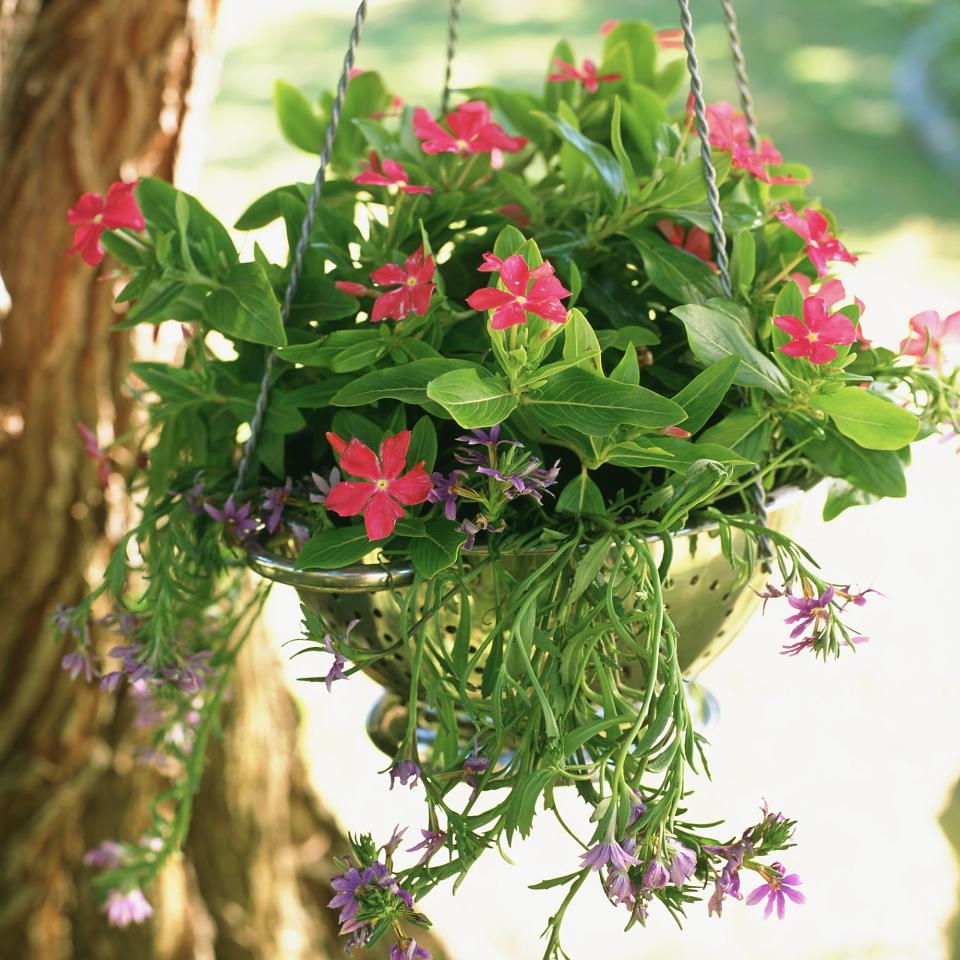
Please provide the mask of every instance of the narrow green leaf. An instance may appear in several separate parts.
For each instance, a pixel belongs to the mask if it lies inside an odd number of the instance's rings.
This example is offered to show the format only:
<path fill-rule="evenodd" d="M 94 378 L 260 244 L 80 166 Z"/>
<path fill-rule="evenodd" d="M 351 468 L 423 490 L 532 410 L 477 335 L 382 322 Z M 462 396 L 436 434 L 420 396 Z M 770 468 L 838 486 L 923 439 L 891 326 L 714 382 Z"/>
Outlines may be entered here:
<path fill-rule="evenodd" d="M 722 402 L 733 382 L 740 365 L 740 358 L 736 356 L 729 356 L 715 362 L 699 374 L 672 398 L 683 407 L 688 415 L 683 428 L 691 433 L 695 433 L 700 430 Z"/>

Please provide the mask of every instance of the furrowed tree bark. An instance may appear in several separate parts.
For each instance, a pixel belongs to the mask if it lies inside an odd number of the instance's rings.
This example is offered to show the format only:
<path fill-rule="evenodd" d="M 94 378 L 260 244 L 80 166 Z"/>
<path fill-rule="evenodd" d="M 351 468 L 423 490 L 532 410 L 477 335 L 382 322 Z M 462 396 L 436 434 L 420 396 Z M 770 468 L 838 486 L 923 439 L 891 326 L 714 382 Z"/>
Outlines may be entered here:
<path fill-rule="evenodd" d="M 133 764 L 129 704 L 65 674 L 48 625 L 53 607 L 77 602 L 101 567 L 124 500 L 119 476 L 102 492 L 76 431 L 78 420 L 101 430 L 101 439 L 123 435 L 136 415 L 120 384 L 132 350 L 130 335 L 114 332 L 109 260 L 98 271 L 66 255 L 72 236 L 64 214 L 84 191 L 103 192 L 111 182 L 147 174 L 171 178 L 192 79 L 219 0 L 3 0 L 0 11 L 0 272 L 11 303 L 0 310 L 0 725 L 0 958 L 51 960 L 198 958 L 319 958 L 339 955 L 334 916 L 326 909 L 333 854 L 345 853 L 344 839 L 311 790 L 295 748 L 296 717 L 273 647 L 260 632 L 251 637 L 239 660 L 222 738 L 213 745 L 185 858 L 167 870 L 151 898 L 157 911 L 153 922 L 121 932 L 109 929 L 97 909 L 83 852 L 105 839 L 135 839 L 146 824 L 150 795 L 162 784 L 156 772 Z"/>

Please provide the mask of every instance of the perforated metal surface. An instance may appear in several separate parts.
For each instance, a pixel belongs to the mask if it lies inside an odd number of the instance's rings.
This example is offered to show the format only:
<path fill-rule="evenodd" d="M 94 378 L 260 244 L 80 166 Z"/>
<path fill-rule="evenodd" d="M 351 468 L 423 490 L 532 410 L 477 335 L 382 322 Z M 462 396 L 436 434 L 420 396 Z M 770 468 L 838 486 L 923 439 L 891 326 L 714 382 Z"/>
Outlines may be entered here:
<path fill-rule="evenodd" d="M 359 621 L 350 636 L 351 642 L 372 650 L 386 651 L 386 656 L 367 669 L 368 674 L 389 689 L 408 696 L 410 677 L 407 645 L 403 642 L 399 604 L 393 590 L 408 590 L 414 575 L 409 565 L 382 566 L 367 564 L 336 571 L 296 571 L 291 561 L 261 552 L 253 552 L 249 561 L 254 570 L 270 579 L 295 586 L 303 602 L 315 609 L 334 630 L 355 619 Z M 686 676 L 694 676 L 732 642 L 756 608 L 759 601 L 751 588 L 763 580 L 759 572 L 749 585 L 734 586 L 735 575 L 722 553 L 717 527 L 707 526 L 673 535 L 674 556 L 663 592 L 668 612 L 678 631 L 680 662 Z M 475 653 L 490 625 L 494 609 L 492 572 L 487 565 L 473 581 L 469 598 L 472 632 L 469 653 Z M 461 614 L 460 597 L 454 594 L 424 625 L 434 638 L 452 648 Z M 768 524 L 777 531 L 792 528 L 799 509 L 800 491 L 792 489 L 781 491 L 768 506 Z M 504 556 L 500 562 L 513 576 L 521 577 L 547 558 L 547 553 Z M 630 686 L 642 686 L 642 677 L 626 664 L 623 678 Z M 473 683 L 479 687 L 484 662 L 480 659 L 473 671 Z M 427 612 L 422 594 L 417 605 L 418 615 Z M 662 554 L 662 542 L 652 541 L 655 553 Z"/>

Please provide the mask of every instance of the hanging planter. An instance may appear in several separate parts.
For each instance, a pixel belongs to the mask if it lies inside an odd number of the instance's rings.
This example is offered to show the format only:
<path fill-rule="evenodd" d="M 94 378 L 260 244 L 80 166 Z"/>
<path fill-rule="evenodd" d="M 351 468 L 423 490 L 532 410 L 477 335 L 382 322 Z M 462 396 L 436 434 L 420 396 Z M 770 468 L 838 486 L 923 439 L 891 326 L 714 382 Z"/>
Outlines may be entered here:
<path fill-rule="evenodd" d="M 438 884 L 463 875 L 486 850 L 527 836 L 559 787 L 573 787 L 586 805 L 567 873 L 537 885 L 567 889 L 548 923 L 546 957 L 559 959 L 562 916 L 588 880 L 642 924 L 662 908 L 676 916 L 705 894 L 714 913 L 755 873 L 747 904 L 802 902 L 797 879 L 774 857 L 791 845 L 794 822 L 765 808 L 760 822 L 730 838 L 687 817 L 687 775 L 705 764 L 684 681 L 728 645 L 762 596 L 787 610 L 786 653 L 833 657 L 865 640 L 846 621 L 873 591 L 826 579 L 789 533 L 798 493 L 830 477 L 825 518 L 885 496 L 903 496 L 911 442 L 958 422 L 957 373 L 947 363 L 960 315 L 917 314 L 897 351 L 872 344 L 860 323 L 864 307 L 831 271 L 857 259 L 836 236 L 834 219 L 806 195 L 811 174 L 758 136 L 730 3 L 724 4 L 744 110 L 704 101 L 687 1 L 680 0 L 682 37 L 635 22 L 609 28 L 600 67 L 558 44 L 541 95 L 492 86 L 470 89 L 438 115 L 398 103 L 377 74 L 352 69 L 366 5 L 360 5 L 337 89 L 316 105 L 284 83 L 275 92 L 281 127 L 294 144 L 321 156 L 315 183 L 278 186 L 254 202 L 235 226 L 245 231 L 282 221 L 290 244 L 286 264 L 275 264 L 258 248 L 242 262 L 230 233 L 194 198 L 150 178 L 84 197 L 70 213 L 79 254 L 94 265 L 109 251 L 126 273 L 124 326 L 177 320 L 187 332 L 177 364 L 135 363 L 132 384 L 149 406 L 145 464 L 130 480 L 144 508 L 91 598 L 56 617 L 59 633 L 77 639 L 64 664 L 114 690 L 125 684 L 155 708 L 151 749 L 175 760 L 179 772 L 141 843 L 107 843 L 92 854 L 110 918 L 119 923 L 147 915 L 143 890 L 185 839 L 189 807 L 236 652 L 272 580 L 296 586 L 303 602 L 303 653 L 327 656 L 319 681 L 334 695 L 354 671 L 365 671 L 388 689 L 371 718 L 371 736 L 393 758 L 389 782 L 424 791 L 422 842 L 356 836 L 332 901 L 353 947 L 392 937 L 394 960 L 424 958 L 414 933 L 429 922 L 417 905 Z M 109 670 L 90 647 L 84 624 L 95 614 L 126 637 Z M 88 451 L 108 473 L 110 456 L 87 434 Z M 252 598 L 245 583 L 250 566 L 262 577 Z M 693 95 L 681 95 L 687 65 Z"/>

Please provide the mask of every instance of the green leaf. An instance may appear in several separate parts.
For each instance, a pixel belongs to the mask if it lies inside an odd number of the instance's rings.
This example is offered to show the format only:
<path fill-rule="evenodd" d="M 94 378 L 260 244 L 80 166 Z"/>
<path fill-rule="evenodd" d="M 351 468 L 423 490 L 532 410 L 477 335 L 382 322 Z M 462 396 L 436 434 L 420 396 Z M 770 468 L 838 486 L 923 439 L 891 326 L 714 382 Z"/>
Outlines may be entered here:
<path fill-rule="evenodd" d="M 302 202 L 303 196 L 300 184 L 290 184 L 268 191 L 247 207 L 234 224 L 235 229 L 244 231 L 258 229 L 269 224 L 281 216 L 280 196 L 285 195 Z"/>
<path fill-rule="evenodd" d="M 622 141 L 621 122 L 623 108 L 620 96 L 615 96 L 611 120 L 611 126 L 610 139 L 614 154 L 620 166 L 625 184 L 628 197 L 631 201 L 636 200 L 639 195 L 639 184 L 631 161 Z"/>
<path fill-rule="evenodd" d="M 702 160 L 697 156 L 668 173 L 660 180 L 653 183 L 642 197 L 644 207 L 651 208 L 670 206 L 676 208 L 688 206 L 704 202 L 706 198 L 706 191 Z M 718 185 L 722 185 L 728 176 L 731 168 L 731 156 L 729 152 L 712 151 L 712 157 L 716 172 Z"/>
<path fill-rule="evenodd" d="M 656 345 L 660 343 L 660 337 L 656 332 L 646 327 L 634 325 L 629 325 L 612 330 L 598 330 L 596 334 L 603 350 L 612 349 L 625 350 L 631 347 Z"/>
<path fill-rule="evenodd" d="M 611 372 L 610 379 L 620 383 L 635 385 L 639 385 L 640 377 L 639 362 L 636 349 L 629 346 L 624 352 L 622 358 Z"/>
<path fill-rule="evenodd" d="M 584 369 L 601 373 L 601 348 L 595 332 L 581 311 L 576 308 L 569 312 L 564 328 L 563 356 L 565 360 L 573 362 Z"/>
<path fill-rule="evenodd" d="M 747 339 L 740 325 L 727 314 L 711 306 L 691 304 L 674 308 L 671 312 L 683 322 L 692 352 L 702 363 L 709 364 L 729 356 L 738 356 L 741 361 L 734 382 L 742 385 L 759 387 L 776 396 L 784 396 L 787 392 L 787 383 L 783 375 L 773 362 L 757 350 Z"/>
<path fill-rule="evenodd" d="M 647 165 L 652 169 L 656 163 L 657 157 L 656 140 L 660 125 L 667 122 L 668 114 L 661 98 L 648 87 L 631 83 L 628 87 L 628 98 L 623 104 L 622 121 L 631 139 L 635 143 Z"/>
<path fill-rule="evenodd" d="M 731 262 L 731 281 L 734 289 L 739 291 L 744 298 L 748 300 L 756 269 L 756 244 L 752 233 L 748 230 L 743 230 L 736 234 L 733 247 Z"/>
<path fill-rule="evenodd" d="M 877 502 L 878 497 L 862 490 L 843 480 L 834 480 L 829 487 L 822 514 L 824 520 L 829 522 L 851 507 L 867 505 Z"/>
<path fill-rule="evenodd" d="M 865 449 L 888 451 L 897 450 L 914 440 L 919 430 L 919 420 L 915 415 L 894 403 L 867 390 L 854 387 L 843 387 L 834 392 L 813 395 L 809 402 L 812 407 L 829 415 L 841 433 Z"/>
<path fill-rule="evenodd" d="M 475 364 L 465 361 L 443 358 L 427 358 L 387 369 L 372 371 L 356 379 L 336 393 L 331 401 L 334 406 L 358 406 L 370 404 L 386 398 L 398 400 L 404 403 L 421 405 L 428 400 L 427 385 L 444 374 L 457 370 L 478 369 Z"/>
<path fill-rule="evenodd" d="M 701 429 L 723 400 L 733 382 L 740 365 L 739 357 L 730 356 L 714 362 L 686 385 L 673 399 L 685 409 L 688 418 L 684 421 L 684 429 L 694 434 Z"/>
<path fill-rule="evenodd" d="M 626 196 L 627 190 L 623 172 L 615 157 L 605 146 L 590 139 L 561 117 L 543 115 L 545 119 L 561 137 L 566 142 L 587 158 L 600 177 L 602 189 L 611 201 L 615 201 Z"/>
<path fill-rule="evenodd" d="M 759 461 L 768 445 L 772 430 L 770 419 L 759 417 L 752 409 L 742 408 L 731 411 L 718 423 L 705 430 L 700 436 L 698 444 L 715 444 L 729 448 L 751 461 Z"/>
<path fill-rule="evenodd" d="M 716 275 L 705 262 L 688 252 L 674 246 L 653 232 L 645 229 L 634 229 L 627 232 L 629 238 L 640 253 L 646 273 L 654 285 L 665 294 L 681 303 L 701 304 L 723 293 Z"/>
<path fill-rule="evenodd" d="M 550 81 L 545 82 L 543 98 L 546 111 L 556 112 L 561 101 L 572 104 L 576 95 L 578 83 L 574 80 L 560 82 Z M 573 50 L 567 40 L 562 40 L 552 49 L 547 73 L 553 73 L 557 71 L 556 61 L 560 60 L 566 63 L 575 63 L 575 56 Z"/>
<path fill-rule="evenodd" d="M 330 361 L 330 369 L 336 373 L 349 373 L 369 368 L 381 357 L 385 354 L 387 347 L 382 338 L 377 339 L 351 345 L 340 350 Z"/>
<path fill-rule="evenodd" d="M 466 533 L 459 531 L 451 521 L 442 518 L 438 518 L 425 523 L 423 536 L 411 540 L 408 548 L 411 560 L 418 574 L 426 579 L 433 578 L 438 573 L 456 563 L 460 551 L 467 538 Z"/>
<path fill-rule="evenodd" d="M 407 462 L 412 467 L 423 460 L 425 469 L 428 474 L 433 471 L 437 456 L 438 444 L 436 430 L 431 419 L 427 416 L 423 416 L 417 421 L 412 430 Z"/>
<path fill-rule="evenodd" d="M 509 385 L 499 378 L 472 368 L 450 371 L 431 381 L 426 388 L 427 397 L 440 405 L 463 427 L 468 429 L 490 427 L 505 420 L 517 407 L 517 400 L 510 391 Z"/>
<path fill-rule="evenodd" d="M 377 450 L 384 436 L 383 426 L 364 416 L 352 410 L 339 410 L 334 413 L 331 423 L 331 428 L 333 432 L 348 441 L 353 438 L 358 439 L 373 450 Z"/>
<path fill-rule="evenodd" d="M 603 49 L 604 53 L 600 69 L 601 73 L 609 72 L 608 67 L 611 62 L 618 62 L 615 58 L 616 52 L 621 46 L 628 54 L 628 73 L 627 80 L 651 86 L 654 81 L 657 46 L 654 29 L 649 23 L 636 20 L 623 20 L 605 37 Z"/>
<path fill-rule="evenodd" d="M 682 408 L 672 401 L 642 387 L 618 383 L 575 368 L 549 381 L 544 387 L 525 398 L 525 407 L 546 427 L 571 427 L 587 435 L 604 436 L 625 425 L 653 430 L 681 422 L 686 416 Z"/>
<path fill-rule="evenodd" d="M 211 327 L 235 339 L 279 348 L 286 344 L 286 336 L 281 319 L 279 304 L 263 268 L 255 262 L 233 264 L 229 269 L 224 280 L 224 288 L 215 290 L 207 297 L 204 307 L 204 318 Z"/>
<path fill-rule="evenodd" d="M 326 570 L 337 569 L 360 562 L 375 547 L 368 538 L 364 525 L 324 530 L 313 535 L 297 556 L 295 565 L 297 569 L 317 569 Z M 387 540 L 377 541 L 377 547 L 384 545 Z"/>
<path fill-rule="evenodd" d="M 669 437 L 657 437 L 648 441 L 641 439 L 618 444 L 611 448 L 606 458 L 607 463 L 639 469 L 659 467 L 683 474 L 695 463 L 705 461 L 728 465 L 743 465 L 752 462 L 739 453 L 715 443 L 700 441 L 695 442 Z"/>
<path fill-rule="evenodd" d="M 305 275 L 300 279 L 290 313 L 290 324 L 302 326 L 312 322 L 325 323 L 355 316 L 358 311 L 358 302 L 355 298 L 336 289 L 334 282 L 324 277 L 313 275 Z"/>
<path fill-rule="evenodd" d="M 557 512 L 577 515 L 586 514 L 596 516 L 604 516 L 606 511 L 603 496 L 599 488 L 587 473 L 581 473 L 567 484 L 561 492 L 557 500 L 556 507 Z"/>
<path fill-rule="evenodd" d="M 293 145 L 308 152 L 318 154 L 322 151 L 326 127 L 326 118 L 321 116 L 306 96 L 297 88 L 283 80 L 277 80 L 274 85 L 273 94 L 274 105 L 282 135 Z"/>

